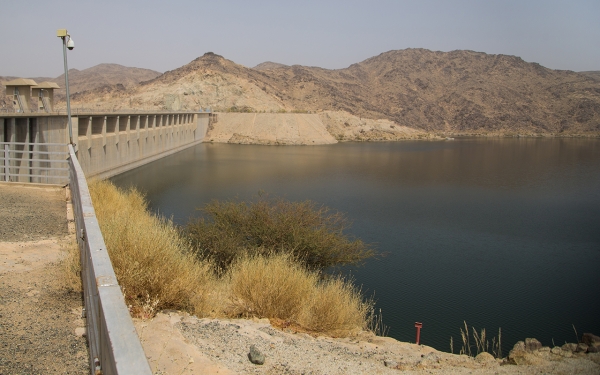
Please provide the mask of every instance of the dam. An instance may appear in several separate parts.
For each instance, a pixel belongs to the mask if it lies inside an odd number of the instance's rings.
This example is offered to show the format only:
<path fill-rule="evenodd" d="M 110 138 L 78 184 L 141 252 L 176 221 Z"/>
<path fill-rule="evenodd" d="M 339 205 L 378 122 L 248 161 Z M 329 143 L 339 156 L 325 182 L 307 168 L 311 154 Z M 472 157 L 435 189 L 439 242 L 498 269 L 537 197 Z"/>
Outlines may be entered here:
<path fill-rule="evenodd" d="M 69 144 L 68 115 L 59 113 L 30 113 L 0 113 L 0 179 L 1 183 L 68 185 L 71 199 L 76 238 L 80 253 L 87 337 L 90 356 L 90 368 L 93 373 L 114 374 L 152 374 L 151 370 L 138 337 L 112 266 L 97 220 L 85 178 L 94 177 L 105 178 L 153 161 L 202 142 L 210 122 L 215 116 L 210 112 L 108 113 L 76 113 L 71 119 L 74 144 Z"/>
<path fill-rule="evenodd" d="M 43 111 L 19 110 L 20 111 L 0 113 L 0 183 L 13 184 L 34 184 L 68 186 L 71 198 L 76 241 L 80 250 L 81 272 L 84 294 L 84 311 L 90 358 L 89 362 L 92 373 L 113 374 L 152 374 L 151 370 L 138 337 L 112 266 L 95 214 L 87 185 L 87 177 L 105 178 L 145 164 L 195 145 L 203 141 L 211 121 L 216 121 L 217 116 L 210 112 L 185 112 L 179 111 L 145 112 L 133 111 L 107 112 L 76 111 L 71 117 L 72 128 L 70 132 L 68 114 L 58 111 Z M 74 143 L 68 143 L 71 135 Z"/>
<path fill-rule="evenodd" d="M 97 220 L 87 185 L 87 178 L 107 178 L 141 166 L 203 142 L 307 145 L 336 143 L 317 114 L 234 113 L 216 114 L 209 110 L 187 111 L 159 111 L 74 109 L 70 116 L 64 111 L 58 111 L 53 108 L 53 91 L 57 85 L 21 79 L 6 83 L 8 95 L 12 95 L 14 108 L 4 109 L 0 114 L 0 183 L 68 186 L 71 199 L 76 238 L 81 255 L 81 264 L 90 369 L 105 374 L 152 374 L 134 327 L 113 269 Z M 222 114 L 224 123 L 216 129 L 214 125 Z M 213 130 L 209 139 L 207 132 Z"/>

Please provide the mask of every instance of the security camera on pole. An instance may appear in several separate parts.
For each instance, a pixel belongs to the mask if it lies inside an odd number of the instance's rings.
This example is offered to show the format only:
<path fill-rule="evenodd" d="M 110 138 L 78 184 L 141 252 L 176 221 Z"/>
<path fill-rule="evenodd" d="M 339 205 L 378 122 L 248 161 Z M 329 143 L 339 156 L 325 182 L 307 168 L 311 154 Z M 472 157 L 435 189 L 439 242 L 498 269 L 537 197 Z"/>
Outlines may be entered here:
<path fill-rule="evenodd" d="M 66 94 L 67 110 L 68 120 L 69 140 L 70 144 L 74 145 L 73 141 L 71 116 L 70 101 L 69 85 L 68 76 L 68 69 L 66 49 L 73 50 L 74 48 L 74 41 L 68 33 L 66 29 L 57 29 L 57 37 L 61 38 L 63 42 L 63 52 L 64 62 L 65 80 Z"/>

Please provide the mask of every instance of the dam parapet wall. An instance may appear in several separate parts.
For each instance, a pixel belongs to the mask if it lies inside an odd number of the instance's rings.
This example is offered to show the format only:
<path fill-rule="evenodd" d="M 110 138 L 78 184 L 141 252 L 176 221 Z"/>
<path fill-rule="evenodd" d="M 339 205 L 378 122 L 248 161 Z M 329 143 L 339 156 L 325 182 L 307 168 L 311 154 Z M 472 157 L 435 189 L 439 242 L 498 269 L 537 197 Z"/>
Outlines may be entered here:
<path fill-rule="evenodd" d="M 86 177 L 106 178 L 150 162 L 202 142 L 211 123 L 216 117 L 210 112 L 124 112 L 88 113 L 76 114 L 72 115 L 72 129 L 75 151 Z M 64 173 L 67 148 L 69 142 L 68 117 L 64 114 L 26 113 L 0 113 L 0 142 L 3 148 L 0 153 L 0 179 L 7 182 L 61 184 L 69 178 Z"/>

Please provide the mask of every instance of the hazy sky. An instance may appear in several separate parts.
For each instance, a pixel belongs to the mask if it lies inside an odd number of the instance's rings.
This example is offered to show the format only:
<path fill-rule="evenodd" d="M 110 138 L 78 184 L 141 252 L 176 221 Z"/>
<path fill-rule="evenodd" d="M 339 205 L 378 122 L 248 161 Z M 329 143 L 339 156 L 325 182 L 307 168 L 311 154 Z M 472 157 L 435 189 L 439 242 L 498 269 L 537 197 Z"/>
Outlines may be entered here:
<path fill-rule="evenodd" d="M 56 35 L 56 29 L 67 28 L 77 46 L 68 54 L 69 68 L 85 69 L 101 63 L 113 63 L 162 71 L 173 70 L 210 51 L 250 68 L 264 61 L 315 66 L 332 69 L 342 68 L 389 50 L 411 48 L 422 48 L 444 51 L 466 49 L 495 54 L 517 55 L 529 62 L 536 62 L 553 69 L 586 70 L 600 70 L 600 0 L 413 0 L 358 1 L 350 0 L 289 1 L 118 0 L 40 1 L 0 0 L 0 75 L 29 77 L 38 76 L 55 77 L 63 73 L 62 46 Z"/>

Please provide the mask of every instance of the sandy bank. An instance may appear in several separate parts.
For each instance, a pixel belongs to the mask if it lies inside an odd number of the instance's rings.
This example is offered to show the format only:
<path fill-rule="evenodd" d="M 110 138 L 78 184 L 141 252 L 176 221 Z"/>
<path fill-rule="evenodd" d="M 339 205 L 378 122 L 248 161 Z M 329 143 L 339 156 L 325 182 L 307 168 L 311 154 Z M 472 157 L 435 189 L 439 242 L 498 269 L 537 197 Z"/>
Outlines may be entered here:
<path fill-rule="evenodd" d="M 229 320 L 202 319 L 172 311 L 158 314 L 153 320 L 135 320 L 135 326 L 153 371 L 158 374 L 361 374 L 529 374 L 534 373 L 557 374 L 600 374 L 598 353 L 568 358 L 552 354 L 536 357 L 536 365 L 502 365 L 500 361 L 484 356 L 474 358 L 441 352 L 430 347 L 401 342 L 390 338 L 378 337 L 368 333 L 363 333 L 353 338 L 340 339 L 324 337 L 313 337 L 306 334 L 279 330 L 272 327 L 266 319 L 245 320 L 241 319 Z M 256 365 L 250 362 L 248 356 L 250 345 L 255 345 L 266 357 L 264 365 Z"/>

